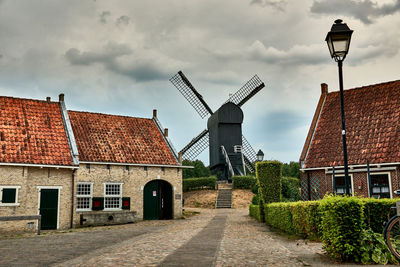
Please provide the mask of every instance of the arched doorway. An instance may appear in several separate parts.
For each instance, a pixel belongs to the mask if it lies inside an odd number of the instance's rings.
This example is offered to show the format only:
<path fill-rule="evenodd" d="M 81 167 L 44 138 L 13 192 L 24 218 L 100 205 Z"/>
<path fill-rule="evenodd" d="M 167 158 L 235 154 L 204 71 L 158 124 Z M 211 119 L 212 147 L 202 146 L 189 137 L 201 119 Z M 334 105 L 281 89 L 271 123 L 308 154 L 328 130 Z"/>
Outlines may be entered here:
<path fill-rule="evenodd" d="M 152 180 L 145 185 L 144 190 L 144 202 L 143 219 L 146 220 L 169 219 L 172 219 L 172 207 L 173 203 L 172 194 L 172 186 L 168 182 L 161 180 Z"/>

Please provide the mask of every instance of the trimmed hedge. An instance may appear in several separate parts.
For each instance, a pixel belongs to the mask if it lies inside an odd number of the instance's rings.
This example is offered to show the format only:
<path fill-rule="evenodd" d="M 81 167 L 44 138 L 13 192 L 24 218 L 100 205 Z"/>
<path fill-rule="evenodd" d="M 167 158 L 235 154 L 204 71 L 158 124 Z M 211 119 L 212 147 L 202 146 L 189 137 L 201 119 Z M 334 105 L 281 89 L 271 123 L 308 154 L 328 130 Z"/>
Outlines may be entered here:
<path fill-rule="evenodd" d="M 258 221 L 261 222 L 260 211 L 259 207 L 260 206 L 251 204 L 249 207 L 249 215 L 254 218 Z"/>
<path fill-rule="evenodd" d="M 378 233 L 382 233 L 384 228 L 383 223 L 385 221 L 387 222 L 391 217 L 395 215 L 396 211 L 390 208 L 396 206 L 396 199 L 383 199 L 365 198 L 361 199 L 364 203 L 364 216 L 365 224 L 371 228 L 374 232 Z"/>
<path fill-rule="evenodd" d="M 388 251 L 386 246 L 382 240 L 382 223 L 392 216 L 395 211 L 390 211 L 390 207 L 395 206 L 396 199 L 372 199 L 364 198 L 327 195 L 324 199 L 317 201 L 307 201 L 271 203 L 266 205 L 264 209 L 265 213 L 266 223 L 287 233 L 310 239 L 321 239 L 323 243 L 323 247 L 331 257 L 344 261 L 351 261 L 367 263 L 379 263 L 383 264 L 397 262 Z"/>
<path fill-rule="evenodd" d="M 185 192 L 193 190 L 212 189 L 215 189 L 216 185 L 216 177 L 202 177 L 198 178 L 193 178 L 183 179 L 183 192 Z"/>
<path fill-rule="evenodd" d="M 281 197 L 281 183 L 282 163 L 278 161 L 265 161 L 261 162 L 256 162 L 256 176 L 258 180 L 259 190 L 259 196 L 263 203 L 264 204 L 275 202 L 279 202 Z"/>
<path fill-rule="evenodd" d="M 296 232 L 295 231 L 292 218 L 292 213 L 291 209 L 293 205 L 292 203 L 270 203 L 264 207 L 265 219 L 266 222 L 271 226 L 280 229 L 285 232 L 289 234 L 293 234 Z"/>
<path fill-rule="evenodd" d="M 327 196 L 321 200 L 320 209 L 322 213 L 321 228 L 323 247 L 325 250 L 331 257 L 342 260 L 347 260 L 359 262 L 361 261 L 360 245 L 363 238 L 364 207 L 363 202 L 360 198 L 353 197 L 331 196 Z"/>
<path fill-rule="evenodd" d="M 233 184 L 233 188 L 236 189 L 252 189 L 255 185 L 257 182 L 257 178 L 253 176 L 233 176 L 232 178 Z"/>

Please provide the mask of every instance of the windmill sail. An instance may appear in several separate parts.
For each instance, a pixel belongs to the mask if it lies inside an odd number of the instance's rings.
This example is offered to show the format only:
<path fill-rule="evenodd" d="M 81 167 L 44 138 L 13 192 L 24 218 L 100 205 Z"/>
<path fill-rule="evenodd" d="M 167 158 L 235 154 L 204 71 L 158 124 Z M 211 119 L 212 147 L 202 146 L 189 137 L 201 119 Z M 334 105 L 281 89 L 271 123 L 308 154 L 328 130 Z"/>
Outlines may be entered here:
<path fill-rule="evenodd" d="M 201 117 L 202 118 L 203 118 L 212 114 L 213 114 L 212 110 L 210 108 L 206 103 L 203 98 L 202 95 L 197 92 L 197 91 L 183 73 L 184 72 L 180 71 L 170 79 L 171 82 L 193 107 L 198 113 Z"/>
<path fill-rule="evenodd" d="M 252 97 L 262 89 L 265 85 L 257 75 L 255 75 L 244 85 L 233 95 L 224 103 L 230 102 L 234 103 L 240 107 L 245 103 Z"/>
<path fill-rule="evenodd" d="M 252 172 L 256 171 L 254 165 L 257 159 L 257 155 L 255 151 L 245 137 L 242 134 L 242 152 L 244 155 L 244 160 L 247 168 Z"/>
<path fill-rule="evenodd" d="M 204 130 L 196 137 L 192 139 L 190 143 L 183 148 L 180 152 L 182 155 L 183 159 L 193 160 L 202 152 L 207 148 L 209 147 L 209 134 L 208 130 Z"/>

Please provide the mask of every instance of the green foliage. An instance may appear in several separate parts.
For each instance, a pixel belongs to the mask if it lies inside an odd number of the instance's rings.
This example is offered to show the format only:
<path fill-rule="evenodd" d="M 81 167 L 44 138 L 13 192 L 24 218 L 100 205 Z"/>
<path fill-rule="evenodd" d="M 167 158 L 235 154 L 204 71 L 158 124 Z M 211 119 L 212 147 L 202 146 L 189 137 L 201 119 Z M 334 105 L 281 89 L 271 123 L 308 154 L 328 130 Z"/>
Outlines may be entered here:
<path fill-rule="evenodd" d="M 292 214 L 293 226 L 295 230 L 296 235 L 313 240 L 320 239 L 320 234 L 319 227 L 321 220 L 321 214 L 319 210 L 320 201 L 308 201 L 306 202 L 300 201 L 292 204 L 291 209 Z"/>
<path fill-rule="evenodd" d="M 289 177 L 293 177 L 300 178 L 300 166 L 298 162 L 294 162 L 292 161 L 288 164 L 289 163 L 284 163 L 282 167 L 282 176 Z"/>
<path fill-rule="evenodd" d="M 258 221 L 262 222 L 261 221 L 260 214 L 260 210 L 258 205 L 253 205 L 253 204 L 249 206 L 249 215 L 254 218 Z"/>
<path fill-rule="evenodd" d="M 256 179 L 256 182 L 251 189 L 252 193 L 258 195 L 258 191 L 259 187 L 258 185 L 258 181 Z"/>
<path fill-rule="evenodd" d="M 183 179 L 183 191 L 185 192 L 193 190 L 210 189 L 215 189 L 216 185 L 216 177 L 202 177 L 198 178 L 193 178 Z"/>
<path fill-rule="evenodd" d="M 265 204 L 275 202 L 279 202 L 280 200 L 281 191 L 282 163 L 278 161 L 265 161 L 261 162 L 256 162 L 256 176 L 258 180 L 259 190 L 259 196 L 264 205 Z"/>
<path fill-rule="evenodd" d="M 254 205 L 258 205 L 259 203 L 259 199 L 258 195 L 254 195 L 252 199 L 252 204 Z"/>
<path fill-rule="evenodd" d="M 305 202 L 299 201 L 298 202 L 284 203 L 284 202 L 268 204 L 265 208 L 265 219 L 267 224 L 279 229 L 289 234 L 295 234 L 303 238 L 315 239 L 319 239 L 319 233 L 318 229 L 321 219 L 320 213 L 318 209 L 320 201 L 309 201 Z"/>
<path fill-rule="evenodd" d="M 322 234 L 321 238 L 323 242 L 323 247 L 331 257 L 342 260 L 347 260 L 359 262 L 361 259 L 361 252 L 359 248 L 363 236 L 364 220 L 363 212 L 364 208 L 363 202 L 360 198 L 353 197 L 333 196 L 329 195 L 320 201 L 320 209 L 322 213 L 321 228 Z"/>
<path fill-rule="evenodd" d="M 292 177 L 282 177 L 282 201 L 287 202 L 291 202 L 298 201 L 301 199 L 300 190 L 300 181 L 298 178 Z"/>
<path fill-rule="evenodd" d="M 374 263 L 379 264 L 398 263 L 397 259 L 393 255 L 387 246 L 384 239 L 382 234 L 378 233 L 375 233 L 372 229 L 368 228 L 363 230 L 362 238 L 360 248 L 361 257 L 361 261 L 363 264 Z"/>
<path fill-rule="evenodd" d="M 264 208 L 265 217 L 265 221 L 271 226 L 279 229 L 289 234 L 294 234 L 295 232 L 292 216 L 291 208 L 293 204 L 294 203 L 269 203 L 271 204 L 267 204 Z"/>
<path fill-rule="evenodd" d="M 257 182 L 257 179 L 253 176 L 233 176 L 232 178 L 233 184 L 233 188 L 236 189 L 252 189 Z"/>
<path fill-rule="evenodd" d="M 188 160 L 183 160 L 182 164 L 185 166 L 192 166 L 195 168 L 191 169 L 183 169 L 182 173 L 183 177 L 183 179 L 189 178 L 202 177 L 207 177 L 211 176 L 211 173 L 209 168 L 205 166 L 203 162 L 199 160 L 192 161 Z"/>
<path fill-rule="evenodd" d="M 364 212 L 365 224 L 371 228 L 374 232 L 379 233 L 383 233 L 383 222 L 385 221 L 387 222 L 396 213 L 395 210 L 391 210 L 391 206 L 392 207 L 396 206 L 396 199 L 385 199 L 363 198 L 364 206 Z"/>

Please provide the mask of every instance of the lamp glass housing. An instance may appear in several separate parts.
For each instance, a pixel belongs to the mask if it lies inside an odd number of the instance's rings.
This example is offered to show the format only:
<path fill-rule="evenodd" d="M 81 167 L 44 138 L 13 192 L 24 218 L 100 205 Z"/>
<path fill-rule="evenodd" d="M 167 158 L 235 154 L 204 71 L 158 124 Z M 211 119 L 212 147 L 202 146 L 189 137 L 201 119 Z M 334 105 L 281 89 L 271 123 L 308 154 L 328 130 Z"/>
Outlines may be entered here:
<path fill-rule="evenodd" d="M 327 34 L 326 39 L 331 57 L 335 59 L 335 61 L 344 60 L 349 50 L 352 32 L 347 25 L 340 20 L 336 20 L 332 27 L 331 31 Z"/>

